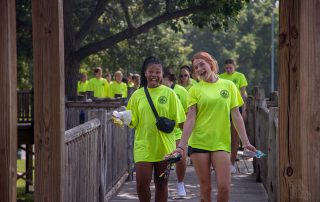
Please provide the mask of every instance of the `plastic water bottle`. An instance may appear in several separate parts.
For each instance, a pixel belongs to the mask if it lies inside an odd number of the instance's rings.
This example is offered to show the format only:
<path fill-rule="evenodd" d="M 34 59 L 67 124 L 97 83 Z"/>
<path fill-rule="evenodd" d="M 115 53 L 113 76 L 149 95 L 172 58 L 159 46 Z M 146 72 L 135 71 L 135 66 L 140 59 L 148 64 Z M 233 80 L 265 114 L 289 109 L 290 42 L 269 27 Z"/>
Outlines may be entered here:
<path fill-rule="evenodd" d="M 266 155 L 266 154 L 259 150 L 256 150 L 256 152 L 253 152 L 247 149 L 244 149 L 243 154 L 243 155 L 247 157 L 251 157 L 260 158 Z"/>

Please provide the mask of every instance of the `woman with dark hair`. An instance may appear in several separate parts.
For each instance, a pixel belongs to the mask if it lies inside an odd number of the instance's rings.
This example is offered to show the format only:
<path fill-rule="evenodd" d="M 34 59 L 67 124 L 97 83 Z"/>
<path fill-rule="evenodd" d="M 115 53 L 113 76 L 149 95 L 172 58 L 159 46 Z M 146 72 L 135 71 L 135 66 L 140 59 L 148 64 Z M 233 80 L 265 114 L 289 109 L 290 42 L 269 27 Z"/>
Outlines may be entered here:
<path fill-rule="evenodd" d="M 176 84 L 176 77 L 174 73 L 169 70 L 171 69 L 165 68 L 164 70 L 163 81 L 162 83 L 167 86 L 174 90 L 174 91 L 177 95 L 182 105 L 185 112 L 187 112 L 188 96 L 188 91 L 183 87 L 178 84 Z M 183 181 L 185 176 L 186 170 L 186 156 L 187 155 L 183 154 L 181 160 L 176 163 L 176 174 L 178 182 L 177 185 L 177 195 L 180 197 L 185 197 L 186 193 L 184 183 Z M 181 138 L 182 132 L 181 128 L 177 127 L 175 128 L 176 140 L 176 146 L 178 146 Z"/>
<path fill-rule="evenodd" d="M 240 93 L 244 102 L 244 103 L 240 108 L 239 106 L 240 113 L 241 113 L 244 120 L 246 119 L 246 101 L 247 95 L 246 90 L 246 86 L 248 86 L 248 83 L 246 79 L 245 75 L 237 71 L 236 70 L 237 67 L 233 59 L 227 59 L 224 66 L 225 72 L 219 75 L 220 78 L 229 80 L 233 82 L 236 86 Z M 236 169 L 234 165 L 237 157 L 237 153 L 239 148 L 239 137 L 235 128 L 231 123 L 231 154 L 230 158 L 231 164 L 231 168 L 230 166 L 231 173 L 236 173 Z"/>
<path fill-rule="evenodd" d="M 194 69 L 201 79 L 199 83 L 190 88 L 189 95 L 188 114 L 184 126 L 181 140 L 177 148 L 172 154 L 183 153 L 188 142 L 188 152 L 190 156 L 200 183 L 200 201 L 205 202 L 211 202 L 211 165 L 215 168 L 216 179 L 218 192 L 217 201 L 221 202 L 228 201 L 231 180 L 230 167 L 230 147 L 231 143 L 230 126 L 230 113 L 232 117 L 232 121 L 236 128 L 245 148 L 251 151 L 256 151 L 255 147 L 250 144 L 245 129 L 243 120 L 238 108 L 244 103 L 241 96 L 235 85 L 230 81 L 224 79 L 220 79 L 217 75 L 218 69 L 217 61 L 209 54 L 205 52 L 198 52 L 192 58 L 192 64 Z"/>
<path fill-rule="evenodd" d="M 138 89 L 134 92 L 129 100 L 127 107 L 127 110 L 131 110 L 132 116 L 131 122 L 129 126 L 135 128 L 134 153 L 134 157 L 136 173 L 137 189 L 138 197 L 141 202 L 149 202 L 151 198 L 150 184 L 152 179 L 152 175 L 154 175 L 155 191 L 155 195 L 156 201 L 163 202 L 168 200 L 168 178 L 161 178 L 160 176 L 166 169 L 168 164 L 164 159 L 165 155 L 171 153 L 175 148 L 175 134 L 173 130 L 171 133 L 166 133 L 159 130 L 156 125 L 156 119 L 146 96 L 145 89 L 149 92 L 152 101 L 160 117 L 165 117 L 175 121 L 176 125 L 185 122 L 185 114 L 182 106 L 175 92 L 169 88 L 161 84 L 163 77 L 163 68 L 161 62 L 156 58 L 151 56 L 145 59 L 141 72 L 141 84 L 143 87 Z"/>

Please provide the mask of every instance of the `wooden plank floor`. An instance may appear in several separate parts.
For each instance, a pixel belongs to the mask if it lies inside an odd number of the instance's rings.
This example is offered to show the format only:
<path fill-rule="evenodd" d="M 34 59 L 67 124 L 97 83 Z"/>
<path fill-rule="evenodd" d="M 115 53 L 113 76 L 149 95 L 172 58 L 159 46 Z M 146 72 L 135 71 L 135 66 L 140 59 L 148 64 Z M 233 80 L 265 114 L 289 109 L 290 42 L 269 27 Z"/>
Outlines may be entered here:
<path fill-rule="evenodd" d="M 247 160 L 241 160 L 237 162 L 238 172 L 232 175 L 231 190 L 230 197 L 230 201 L 268 201 L 267 195 L 265 190 L 262 184 L 255 181 L 255 174 L 253 174 L 252 159 Z M 176 191 L 176 177 L 174 169 L 171 173 L 169 184 L 169 197 L 168 201 L 177 201 L 192 202 L 199 201 L 199 187 L 196 175 L 193 167 L 188 165 L 185 180 L 185 185 L 187 193 L 187 197 L 183 199 L 177 198 Z M 113 202 L 138 201 L 138 198 L 136 192 L 136 184 L 135 179 L 133 181 L 127 182 L 123 185 L 119 192 L 109 201 Z M 216 201 L 217 193 L 214 171 L 213 170 L 212 176 L 213 184 L 212 195 L 213 201 Z M 151 188 L 152 196 L 152 201 L 154 201 L 154 188 L 153 184 Z M 247 165 L 248 169 L 244 166 Z"/>

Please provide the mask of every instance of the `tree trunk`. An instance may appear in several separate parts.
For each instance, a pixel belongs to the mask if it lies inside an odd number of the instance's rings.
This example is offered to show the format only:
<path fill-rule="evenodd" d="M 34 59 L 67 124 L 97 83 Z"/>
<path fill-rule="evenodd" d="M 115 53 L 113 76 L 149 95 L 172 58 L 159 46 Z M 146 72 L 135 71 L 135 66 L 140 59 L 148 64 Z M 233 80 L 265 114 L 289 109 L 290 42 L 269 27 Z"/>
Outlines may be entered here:
<path fill-rule="evenodd" d="M 75 98 L 77 95 L 77 80 L 79 79 L 79 75 L 80 63 L 81 59 L 78 58 L 75 53 L 79 44 L 77 45 L 75 42 L 75 30 L 74 26 L 72 22 L 72 15 L 75 4 L 74 0 L 66 0 L 68 1 L 63 1 L 64 7 L 64 34 L 65 40 L 64 38 L 65 64 L 65 91 L 66 101 L 70 98 Z"/>
<path fill-rule="evenodd" d="M 77 82 L 79 78 L 80 60 L 72 54 L 69 55 L 69 56 L 65 58 L 65 90 L 66 98 L 68 99 L 70 98 L 71 99 L 77 96 Z"/>

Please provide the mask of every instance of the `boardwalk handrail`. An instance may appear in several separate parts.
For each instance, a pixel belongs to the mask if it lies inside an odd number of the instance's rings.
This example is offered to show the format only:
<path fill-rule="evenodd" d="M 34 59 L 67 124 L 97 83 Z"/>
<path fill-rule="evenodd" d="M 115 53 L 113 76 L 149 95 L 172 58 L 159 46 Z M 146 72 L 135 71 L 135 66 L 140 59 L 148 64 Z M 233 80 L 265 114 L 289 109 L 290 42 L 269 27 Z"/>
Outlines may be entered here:
<path fill-rule="evenodd" d="M 271 100 L 266 101 L 264 94 L 264 89 L 256 87 L 254 90 L 254 96 L 248 98 L 247 103 L 247 112 L 248 116 L 247 123 L 247 130 L 250 141 L 253 144 L 259 149 L 268 154 L 265 158 L 257 159 L 254 160 L 254 167 L 256 174 L 256 180 L 262 182 L 268 194 L 270 201 L 277 201 L 277 195 L 278 177 L 277 172 L 279 163 L 278 158 L 278 153 L 279 149 L 278 142 L 278 116 L 277 93 L 272 93 Z"/>
<path fill-rule="evenodd" d="M 24 123 L 33 124 L 33 118 L 34 114 L 33 105 L 33 91 L 31 90 L 19 90 L 17 93 L 17 105 L 18 105 L 17 109 L 18 117 L 17 115 L 18 121 L 18 123 Z"/>
<path fill-rule="evenodd" d="M 119 127 L 114 124 L 111 118 L 113 110 L 123 110 L 123 108 L 118 108 L 120 103 L 101 102 L 97 103 L 90 103 L 68 102 L 66 105 L 66 120 L 67 128 L 77 125 L 83 121 L 96 119 L 100 121 L 100 127 L 98 127 L 98 143 L 94 146 L 97 150 L 98 154 L 98 165 L 98 176 L 99 184 L 97 196 L 99 201 L 107 201 L 111 196 L 127 178 L 127 177 L 131 175 L 133 164 L 131 156 L 132 156 L 132 136 L 127 127 Z M 78 130 L 72 134 L 68 134 L 68 138 L 65 140 L 75 138 L 76 142 L 84 131 L 79 129 L 80 125 L 73 128 L 78 128 Z M 81 169 L 86 166 L 85 164 L 81 165 Z M 84 152 L 88 149 L 84 149 L 80 152 Z"/>
<path fill-rule="evenodd" d="M 65 174 L 66 172 L 65 181 L 65 201 L 71 202 L 86 201 L 93 201 L 91 202 L 99 201 L 99 188 L 100 184 L 99 179 L 99 162 L 100 164 L 99 154 L 100 148 L 99 150 L 100 123 L 100 119 L 93 119 L 85 123 L 69 130 L 65 132 L 65 145 L 66 143 L 65 152 Z"/>

